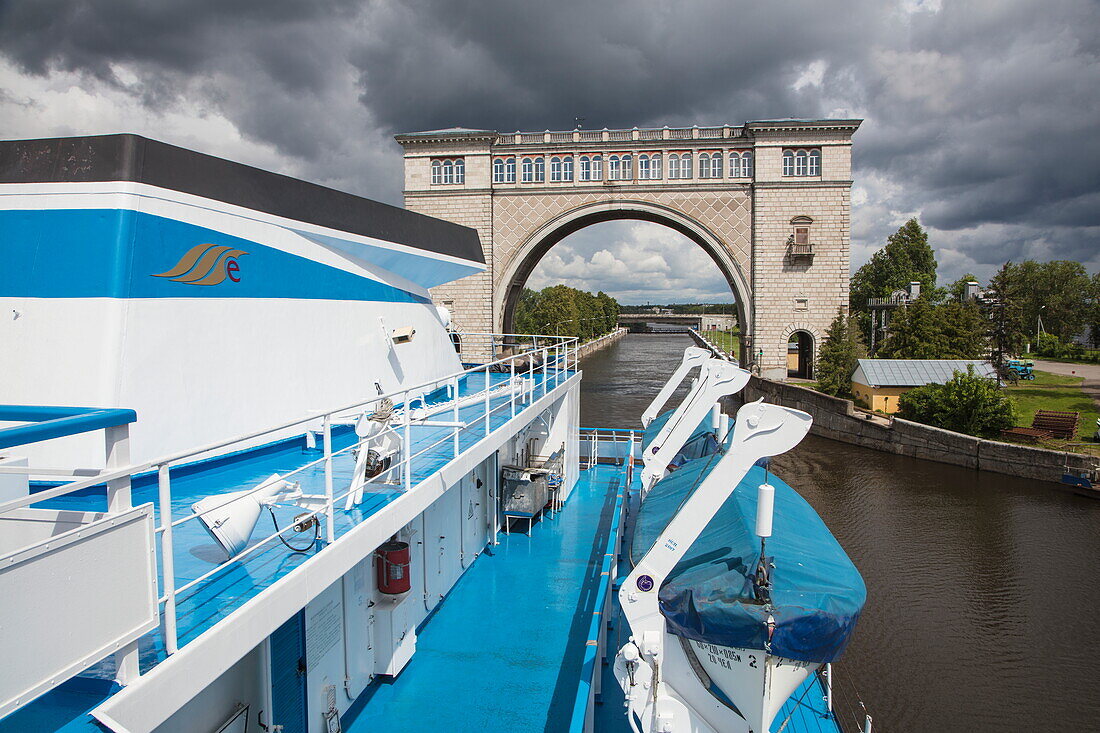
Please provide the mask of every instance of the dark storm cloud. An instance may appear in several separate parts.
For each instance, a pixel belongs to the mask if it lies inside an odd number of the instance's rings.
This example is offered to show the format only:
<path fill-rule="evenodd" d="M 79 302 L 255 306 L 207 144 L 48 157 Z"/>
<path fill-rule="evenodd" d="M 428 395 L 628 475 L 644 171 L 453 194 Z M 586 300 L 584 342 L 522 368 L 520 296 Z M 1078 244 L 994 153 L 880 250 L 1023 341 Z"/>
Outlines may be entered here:
<path fill-rule="evenodd" d="M 459 125 L 500 130 L 569 128 L 581 116 L 585 127 L 709 124 L 775 117 L 860 116 L 868 120 L 855 139 L 854 251 L 855 266 L 909 215 L 920 213 L 947 269 L 989 268 L 1008 256 L 1075 257 L 1097 264 L 1100 224 L 1100 40 L 1100 5 L 1089 0 L 966 2 L 931 0 L 754 3 L 721 1 L 639 2 L 412 0 L 389 2 L 255 0 L 152 3 L 140 0 L 0 2 L 0 53 L 24 75 L 46 79 L 54 72 L 78 72 L 92 91 L 102 86 L 133 97 L 148 110 L 224 116 L 249 140 L 272 147 L 298 174 L 392 201 L 400 199 L 401 151 L 388 139 L 393 133 Z"/>

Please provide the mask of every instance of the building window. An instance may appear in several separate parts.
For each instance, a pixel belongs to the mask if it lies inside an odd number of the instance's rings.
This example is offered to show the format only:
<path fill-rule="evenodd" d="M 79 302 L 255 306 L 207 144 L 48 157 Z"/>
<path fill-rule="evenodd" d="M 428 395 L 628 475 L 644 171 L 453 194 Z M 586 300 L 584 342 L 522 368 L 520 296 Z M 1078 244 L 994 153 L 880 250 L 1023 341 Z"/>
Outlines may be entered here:
<path fill-rule="evenodd" d="M 545 182 L 545 160 L 542 156 L 535 158 L 534 165 L 534 174 L 535 182 Z"/>
<path fill-rule="evenodd" d="M 722 154 L 718 152 L 712 154 L 704 153 L 700 154 L 699 159 L 699 178 L 722 178 Z"/>
<path fill-rule="evenodd" d="M 464 158 L 451 158 L 449 159 L 433 159 L 431 163 L 431 184 L 436 185 L 459 184 L 464 183 Z"/>
<path fill-rule="evenodd" d="M 466 165 L 465 158 L 457 157 L 441 157 L 431 162 L 431 182 L 434 186 L 466 183 Z"/>
<path fill-rule="evenodd" d="M 655 180 L 661 178 L 661 158 L 660 154 L 655 154 L 651 155 L 645 154 L 641 154 L 638 160 L 639 165 L 638 174 L 638 178 L 642 180 Z"/>
<path fill-rule="evenodd" d="M 551 158 L 550 169 L 550 182 L 562 182 L 562 165 L 560 157 L 555 156 Z"/>
<path fill-rule="evenodd" d="M 534 173 L 533 160 L 530 158 L 524 158 L 521 163 L 522 183 L 531 183 L 534 179 Z"/>
<path fill-rule="evenodd" d="M 668 175 L 669 179 L 679 179 L 680 162 L 678 154 L 670 154 L 669 158 Z"/>
<path fill-rule="evenodd" d="M 498 158 L 493 161 L 493 183 L 515 183 L 516 169 L 516 159 L 513 157 L 509 158 Z"/>
<path fill-rule="evenodd" d="M 611 155 L 608 160 L 608 176 L 609 180 L 619 180 L 621 176 L 621 167 L 619 155 Z"/>
<path fill-rule="evenodd" d="M 742 153 L 735 151 L 730 153 L 729 160 L 729 174 L 731 178 L 747 178 L 752 176 L 752 153 L 749 151 Z"/>
<path fill-rule="evenodd" d="M 691 153 L 682 153 L 680 159 L 680 179 L 691 179 L 693 176 L 693 162 Z"/>
<path fill-rule="evenodd" d="M 621 167 L 622 180 L 629 180 L 633 178 L 632 165 L 633 160 L 631 155 L 623 155 L 621 159 L 622 169 Z"/>
<path fill-rule="evenodd" d="M 573 156 L 565 156 L 562 161 L 562 180 L 568 182 L 573 182 Z"/>
<path fill-rule="evenodd" d="M 592 176 L 591 180 L 596 181 L 603 181 L 603 159 L 601 155 L 596 155 L 592 157 Z"/>
<path fill-rule="evenodd" d="M 785 150 L 783 154 L 783 176 L 821 176 L 821 154 L 820 149 L 800 149 L 798 150 Z"/>
<path fill-rule="evenodd" d="M 591 175 L 591 159 L 587 156 L 581 156 L 579 159 L 578 181 L 587 181 L 592 180 Z"/>

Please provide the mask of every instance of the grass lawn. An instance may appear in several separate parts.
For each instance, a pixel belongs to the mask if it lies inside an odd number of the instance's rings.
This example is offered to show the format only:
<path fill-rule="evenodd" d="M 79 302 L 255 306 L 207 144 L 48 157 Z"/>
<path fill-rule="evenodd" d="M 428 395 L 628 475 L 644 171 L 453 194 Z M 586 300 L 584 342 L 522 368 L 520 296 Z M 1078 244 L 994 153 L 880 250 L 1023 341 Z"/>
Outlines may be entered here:
<path fill-rule="evenodd" d="M 1029 427 L 1037 410 L 1076 411 L 1080 413 L 1078 425 L 1078 440 L 1090 441 L 1096 432 L 1096 421 L 1100 416 L 1100 410 L 1094 400 L 1079 388 L 1083 381 L 1080 377 L 1058 375 L 1035 370 L 1036 379 L 1032 381 L 1020 381 L 1018 385 L 1006 387 L 1009 397 L 1015 405 L 1017 426 Z M 1049 441 L 1053 443 L 1063 443 L 1066 441 Z"/>
<path fill-rule="evenodd" d="M 707 331 L 703 332 L 704 337 L 718 348 L 732 355 L 735 360 L 739 358 L 740 350 L 739 352 L 740 341 L 739 336 L 734 331 L 728 330 L 723 331 Z"/>

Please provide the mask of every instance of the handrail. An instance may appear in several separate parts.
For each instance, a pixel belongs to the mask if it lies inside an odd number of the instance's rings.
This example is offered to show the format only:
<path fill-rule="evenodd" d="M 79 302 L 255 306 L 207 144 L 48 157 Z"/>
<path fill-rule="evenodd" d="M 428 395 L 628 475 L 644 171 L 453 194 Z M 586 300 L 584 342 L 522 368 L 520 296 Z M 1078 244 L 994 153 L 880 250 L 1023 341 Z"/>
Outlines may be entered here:
<path fill-rule="evenodd" d="M 617 493 L 610 528 L 600 569 L 600 577 L 585 645 L 580 677 L 569 728 L 570 733 L 586 733 L 593 729 L 593 712 L 592 707 L 599 689 L 598 679 L 602 672 L 602 660 L 606 655 L 606 629 L 610 619 L 613 597 L 610 591 L 616 580 L 623 523 L 622 518 L 630 495 L 633 476 L 631 456 L 633 451 L 629 449 L 624 464 L 626 482 Z M 637 431 L 628 429 L 630 446 L 632 447 L 637 436 Z M 581 429 L 590 431 L 598 437 L 599 429 Z"/>
<path fill-rule="evenodd" d="M 0 429 L 0 449 L 33 443 L 132 423 L 137 420 L 136 412 L 131 409 L 47 406 L 0 405 L 0 421 L 25 421 L 29 423 Z"/>
<path fill-rule="evenodd" d="M 525 351 L 429 380 L 408 388 L 395 390 L 271 427 L 221 440 L 195 448 L 159 457 L 111 471 L 101 473 L 96 476 L 45 490 L 0 504 L 0 515 L 18 508 L 101 484 L 107 481 L 150 470 L 160 465 L 175 463 L 270 434 L 311 423 L 323 418 L 359 409 L 388 398 L 418 393 L 430 387 L 440 386 L 452 378 L 472 375 L 495 366 L 535 353 L 545 352 L 546 348 L 532 348 Z M 535 337 L 573 342 L 574 351 L 579 339 L 541 335 Z M 462 335 L 494 335 L 490 334 L 470 333 Z"/>
<path fill-rule="evenodd" d="M 157 472 L 159 521 L 153 532 L 158 535 L 164 591 L 157 601 L 163 606 L 161 631 L 168 655 L 178 652 L 177 606 L 181 598 L 206 581 L 266 547 L 293 528 L 289 524 L 257 540 L 199 576 L 177 587 L 174 571 L 174 528 L 213 512 L 216 506 L 175 519 L 172 515 L 171 470 L 221 449 L 320 422 L 324 441 L 323 455 L 280 475 L 283 480 L 323 466 L 325 491 L 319 506 L 298 517 L 326 517 L 326 543 L 335 541 L 335 505 L 365 486 L 391 483 L 394 476 L 401 475 L 401 487 L 408 492 L 427 476 L 413 478 L 415 462 L 447 442 L 453 442 L 454 459 L 461 453 L 461 435 L 491 434 L 493 416 L 503 410 L 506 416 L 515 417 L 528 403 L 560 386 L 577 364 L 578 338 L 534 335 L 535 342 L 507 356 L 400 389 L 256 431 L 123 467 L 109 461 L 106 471 L 0 504 L 0 514 L 90 487 L 125 483 L 127 488 L 132 475 L 153 469 Z M 357 439 L 339 450 L 332 447 L 332 427 L 336 416 L 355 414 L 384 399 L 391 399 L 400 406 L 401 422 L 390 429 L 403 431 L 403 455 L 384 472 L 358 486 L 353 483 L 339 492 L 333 490 L 333 459 L 363 446 L 370 438 Z M 0 419 L 35 419 L 61 421 L 67 435 L 103 427 L 108 429 L 108 454 L 117 438 L 110 431 L 137 419 L 134 411 L 79 408 L 0 406 Z M 452 412 L 453 420 L 439 438 L 413 450 L 409 429 L 439 411 Z M 459 408 L 480 404 L 485 415 L 468 422 L 459 422 Z M 484 389 L 460 395 L 462 382 L 484 374 Z M 428 404 L 427 393 L 449 386 L 449 400 Z M 487 336 L 493 339 L 491 346 L 495 357 L 497 342 L 515 334 L 486 334 L 468 333 L 463 336 Z M 17 429 L 24 437 L 34 425 L 5 429 L 0 436 Z M 268 487 L 266 480 L 242 494 L 251 495 Z M 413 403 L 428 409 L 413 419 Z M 517 372 L 517 366 L 527 358 L 527 373 Z M 493 384 L 493 371 L 499 372 L 504 379 Z M 540 378 L 543 389 L 534 391 Z M 536 364 L 531 355 L 541 357 Z"/>

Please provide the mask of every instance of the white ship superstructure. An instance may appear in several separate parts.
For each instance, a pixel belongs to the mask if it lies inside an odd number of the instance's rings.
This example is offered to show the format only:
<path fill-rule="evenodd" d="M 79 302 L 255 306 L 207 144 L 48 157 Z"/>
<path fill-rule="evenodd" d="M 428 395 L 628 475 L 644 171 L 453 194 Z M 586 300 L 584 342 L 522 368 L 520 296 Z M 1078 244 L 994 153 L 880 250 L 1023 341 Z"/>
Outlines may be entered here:
<path fill-rule="evenodd" d="M 315 733 L 344 730 L 628 730 L 609 660 L 636 619 L 618 608 L 618 577 L 643 489 L 658 497 L 681 472 L 665 470 L 700 443 L 699 419 L 710 421 L 706 454 L 723 442 L 729 424 L 712 405 L 740 382 L 740 371 L 698 357 L 678 375 L 702 364 L 700 382 L 676 415 L 646 414 L 658 442 L 630 429 L 579 429 L 579 371 L 576 340 L 549 336 L 462 333 L 430 299 L 428 289 L 485 268 L 475 231 L 296 180 L 129 135 L 99 137 L 0 142 L 0 217 L 4 231 L 0 282 L 0 373 L 6 375 L 0 417 L 0 633 L 0 731 L 143 731 Z M 659 730 L 668 702 L 647 706 L 627 696 L 647 730 Z M 827 704 L 810 705 L 813 730 L 836 731 Z M 777 693 L 767 714 L 788 722 L 799 709 Z M 804 699 L 823 679 L 807 670 L 794 684 Z M 671 699 L 686 685 L 669 677 L 661 693 Z"/>

